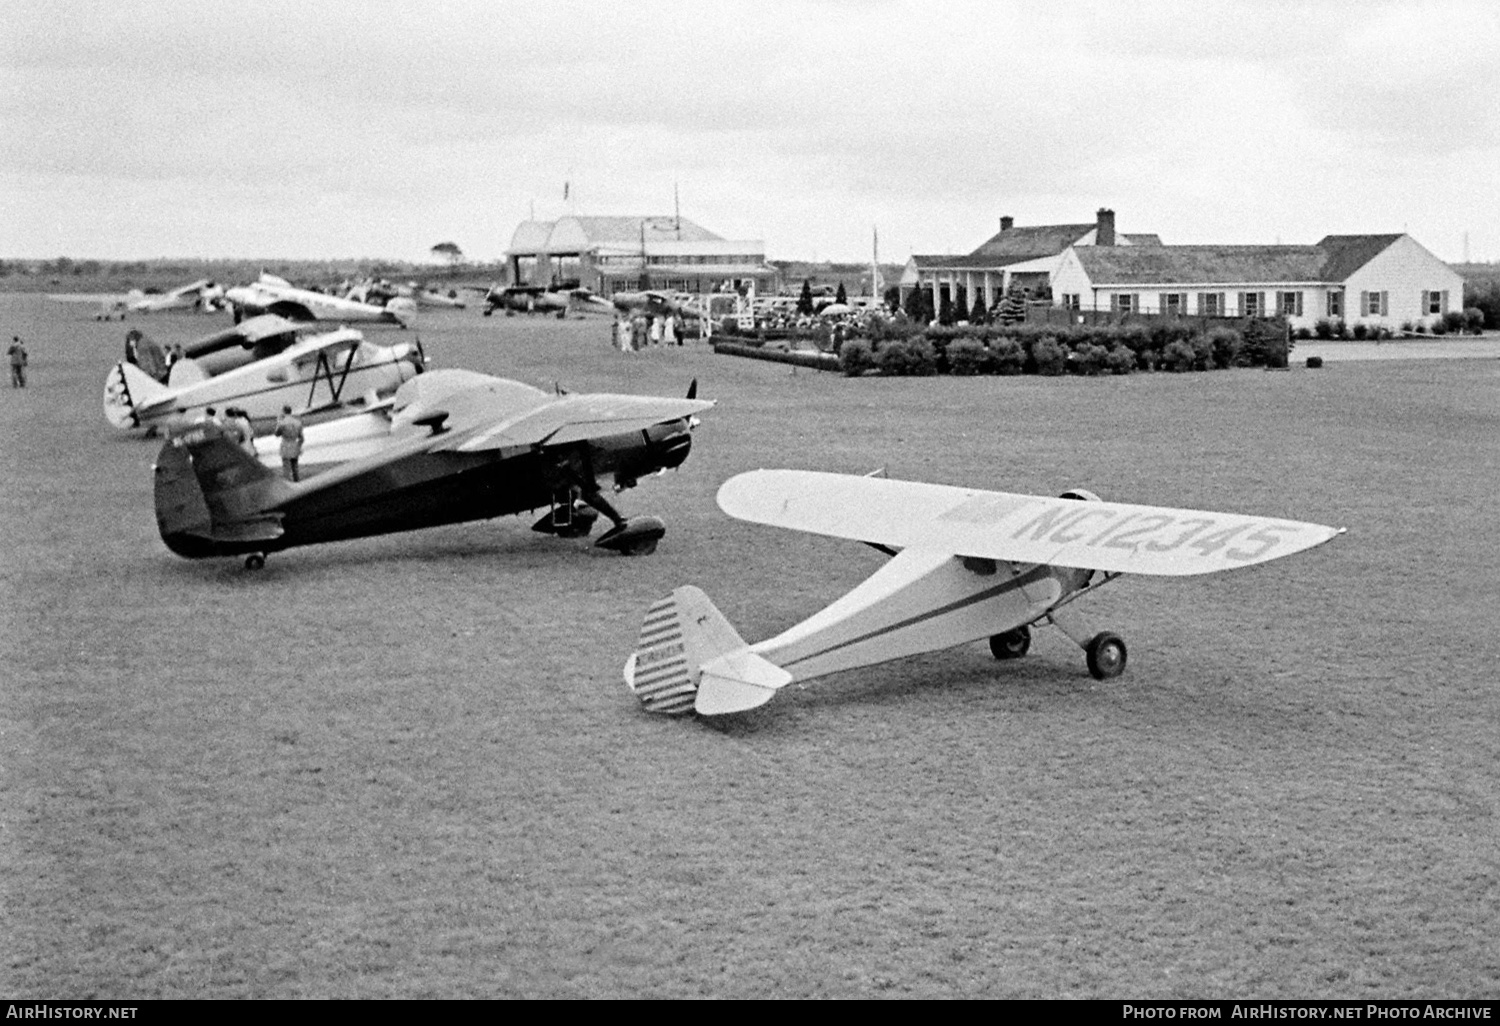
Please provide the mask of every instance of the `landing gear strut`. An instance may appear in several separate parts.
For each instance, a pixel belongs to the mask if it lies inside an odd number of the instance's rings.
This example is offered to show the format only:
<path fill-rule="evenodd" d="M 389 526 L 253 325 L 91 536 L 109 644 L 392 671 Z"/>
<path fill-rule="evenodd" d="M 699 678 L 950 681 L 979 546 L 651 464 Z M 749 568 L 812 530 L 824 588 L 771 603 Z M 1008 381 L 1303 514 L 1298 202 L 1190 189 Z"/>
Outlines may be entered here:
<path fill-rule="evenodd" d="M 253 571 L 262 569 L 265 564 L 265 555 L 261 553 L 252 553 L 246 557 L 244 563 L 245 569 Z"/>

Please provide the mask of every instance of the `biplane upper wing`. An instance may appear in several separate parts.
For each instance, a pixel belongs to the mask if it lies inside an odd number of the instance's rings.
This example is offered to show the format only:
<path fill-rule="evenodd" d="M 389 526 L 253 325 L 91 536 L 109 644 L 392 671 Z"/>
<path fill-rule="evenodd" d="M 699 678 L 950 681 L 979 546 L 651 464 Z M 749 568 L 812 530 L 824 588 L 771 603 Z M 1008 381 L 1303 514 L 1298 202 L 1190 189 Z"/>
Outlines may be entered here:
<path fill-rule="evenodd" d="M 1342 533 L 1343 529 L 1279 518 L 994 492 L 914 482 L 796 470 L 758 470 L 733 477 L 717 492 L 720 508 L 739 519 L 899 549 L 912 548 L 946 551 L 955 555 L 1121 573 L 1180 576 L 1208 573 L 1261 563 L 1316 546 Z"/>

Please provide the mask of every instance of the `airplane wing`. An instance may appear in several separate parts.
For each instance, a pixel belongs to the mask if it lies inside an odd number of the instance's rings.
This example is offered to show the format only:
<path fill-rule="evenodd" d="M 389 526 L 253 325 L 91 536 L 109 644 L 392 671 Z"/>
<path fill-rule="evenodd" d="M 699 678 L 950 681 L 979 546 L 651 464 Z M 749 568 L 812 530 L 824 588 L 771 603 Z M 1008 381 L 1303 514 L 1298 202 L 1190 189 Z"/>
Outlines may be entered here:
<path fill-rule="evenodd" d="M 643 430 L 660 423 L 686 418 L 712 407 L 713 401 L 608 394 L 570 395 L 554 398 L 541 393 L 545 401 L 526 410 L 490 410 L 488 424 L 481 423 L 482 407 L 464 411 L 468 416 L 451 418 L 447 425 L 456 436 L 449 444 L 437 447 L 466 453 L 521 446 L 558 446 L 601 437 Z M 473 430 L 470 434 L 457 436 L 465 425 Z"/>
<path fill-rule="evenodd" d="M 795 470 L 759 470 L 732 477 L 717 493 L 722 510 L 738 519 L 885 546 L 946 551 L 955 555 L 1121 573 L 1181 576 L 1214 572 L 1265 562 L 1321 544 L 1343 532 L 1342 528 L 1268 517 L 993 492 L 923 483 Z"/>

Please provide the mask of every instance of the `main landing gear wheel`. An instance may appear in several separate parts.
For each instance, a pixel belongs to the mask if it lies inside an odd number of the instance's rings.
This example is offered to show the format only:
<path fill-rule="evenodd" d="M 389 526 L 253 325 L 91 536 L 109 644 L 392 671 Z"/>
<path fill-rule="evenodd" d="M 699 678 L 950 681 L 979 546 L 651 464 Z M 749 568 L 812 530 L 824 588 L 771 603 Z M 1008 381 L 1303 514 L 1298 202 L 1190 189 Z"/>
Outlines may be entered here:
<path fill-rule="evenodd" d="M 1124 642 L 1119 636 L 1108 632 L 1101 632 L 1091 639 L 1085 649 L 1088 668 L 1092 676 L 1098 680 L 1105 680 L 1117 677 L 1123 672 L 1127 661 L 1127 650 Z"/>
<path fill-rule="evenodd" d="M 1028 626 L 1023 625 L 1010 631 L 991 636 L 989 640 L 990 649 L 995 659 L 1002 660 L 1020 658 L 1028 653 L 1031 642 L 1031 633 Z"/>
<path fill-rule="evenodd" d="M 245 558 L 244 565 L 247 570 L 259 570 L 263 568 L 265 564 L 265 558 L 264 554 L 258 553 L 252 553 Z"/>

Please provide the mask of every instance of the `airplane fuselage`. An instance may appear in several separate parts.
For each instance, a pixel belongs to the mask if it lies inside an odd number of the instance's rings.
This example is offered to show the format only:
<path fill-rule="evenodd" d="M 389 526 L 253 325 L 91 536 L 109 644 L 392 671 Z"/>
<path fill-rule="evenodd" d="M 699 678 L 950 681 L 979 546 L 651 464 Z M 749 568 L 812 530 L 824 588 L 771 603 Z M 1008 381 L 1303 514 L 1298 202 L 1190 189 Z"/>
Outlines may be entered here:
<path fill-rule="evenodd" d="M 565 453 L 528 448 L 464 453 L 451 450 L 432 451 L 427 436 L 394 442 L 385 453 L 342 466 L 300 485 L 289 486 L 275 478 L 253 477 L 238 463 L 225 460 L 222 450 L 169 443 L 159 453 L 156 466 L 156 511 L 161 538 L 172 552 L 188 558 L 264 553 L 305 545 L 364 537 L 516 514 L 571 502 L 582 483 L 594 487 L 612 476 L 617 487 L 629 487 L 640 477 L 682 464 L 691 448 L 690 427 L 682 420 L 569 446 Z M 207 493 L 201 485 L 205 477 L 221 485 Z M 281 501 L 266 502 L 279 489 L 287 493 Z M 214 528 L 215 522 L 235 524 L 233 529 Z M 255 510 L 250 517 L 237 516 L 240 510 Z"/>

